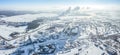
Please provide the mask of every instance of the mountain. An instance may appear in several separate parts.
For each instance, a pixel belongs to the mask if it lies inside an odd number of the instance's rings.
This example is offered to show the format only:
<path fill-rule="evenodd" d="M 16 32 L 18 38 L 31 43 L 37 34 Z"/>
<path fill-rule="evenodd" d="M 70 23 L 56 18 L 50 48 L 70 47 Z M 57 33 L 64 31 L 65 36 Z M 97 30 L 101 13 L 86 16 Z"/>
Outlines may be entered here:
<path fill-rule="evenodd" d="M 12 16 L 4 17 L 0 19 L 2 24 L 0 24 L 0 54 L 3 55 L 26 55 L 119 55 L 120 53 L 120 20 L 118 14 L 120 13 L 115 11 L 117 10 L 107 11 L 109 10 L 98 10 L 80 9 L 80 7 L 76 7 L 74 8 L 70 7 L 64 11 L 57 11 L 63 13 L 52 13 L 46 11 L 45 13 L 29 14 L 25 14 Z"/>

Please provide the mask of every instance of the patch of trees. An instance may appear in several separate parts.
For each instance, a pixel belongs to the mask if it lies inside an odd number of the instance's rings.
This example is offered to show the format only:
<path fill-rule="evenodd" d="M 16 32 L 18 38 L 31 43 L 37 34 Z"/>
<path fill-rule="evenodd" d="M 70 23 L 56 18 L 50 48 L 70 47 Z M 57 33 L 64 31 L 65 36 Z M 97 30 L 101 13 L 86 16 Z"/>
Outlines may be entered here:
<path fill-rule="evenodd" d="M 40 54 L 50 54 L 54 53 L 54 52 L 56 48 L 57 47 L 53 44 L 49 44 L 47 45 L 39 45 L 39 48 L 37 53 Z"/>
<path fill-rule="evenodd" d="M 28 31 L 32 29 L 34 29 L 38 27 L 39 27 L 40 23 L 38 23 L 43 21 L 43 19 L 38 19 L 36 20 L 31 21 L 33 22 L 28 23 L 28 27 L 26 28 L 27 30 Z"/>

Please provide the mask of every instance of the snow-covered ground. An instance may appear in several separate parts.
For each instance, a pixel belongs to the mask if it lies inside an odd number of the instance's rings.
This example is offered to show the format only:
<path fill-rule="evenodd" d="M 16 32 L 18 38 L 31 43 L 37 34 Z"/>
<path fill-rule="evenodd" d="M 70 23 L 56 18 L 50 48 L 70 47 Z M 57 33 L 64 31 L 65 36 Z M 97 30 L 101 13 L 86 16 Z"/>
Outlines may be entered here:
<path fill-rule="evenodd" d="M 28 14 L 15 16 L 9 17 L 1 18 L 1 20 L 4 20 L 12 22 L 30 22 L 37 19 L 37 18 L 42 17 L 48 17 L 57 16 L 57 14 L 51 13 L 43 13 L 39 14 Z"/>
<path fill-rule="evenodd" d="M 3 20 L 7 22 L 19 22 L 17 23 L 23 22 L 27 22 L 27 25 L 16 27 L 12 25 L 9 25 L 9 27 L 6 23 L 5 25 L 0 25 L 0 37 L 1 35 L 0 42 L 0 55 L 4 55 L 8 54 L 15 55 L 35 55 L 33 54 L 40 55 L 116 55 L 114 54 L 119 55 L 120 53 L 120 19 L 119 12 L 116 12 L 116 10 L 103 10 L 81 9 L 78 6 L 76 10 L 76 8 L 69 8 L 65 10 L 67 11 L 58 11 L 62 13 L 50 13 L 30 14 L 20 15 L 8 17 L 4 17 L 0 19 Z M 15 38 L 11 38 L 10 34 L 15 32 L 16 32 L 20 33 L 15 35 L 17 36 Z M 26 29 L 30 28 L 29 29 L 29 30 Z"/>

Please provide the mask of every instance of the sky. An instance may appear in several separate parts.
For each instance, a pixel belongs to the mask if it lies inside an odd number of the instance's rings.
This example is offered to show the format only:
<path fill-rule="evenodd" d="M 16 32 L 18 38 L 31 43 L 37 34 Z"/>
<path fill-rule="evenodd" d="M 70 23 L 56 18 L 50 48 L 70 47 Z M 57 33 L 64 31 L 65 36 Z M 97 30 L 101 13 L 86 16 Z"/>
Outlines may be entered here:
<path fill-rule="evenodd" d="M 52 7 L 50 6 L 54 7 L 65 6 L 72 6 L 75 5 L 75 6 L 79 5 L 77 6 L 82 5 L 119 5 L 120 4 L 120 0 L 0 0 L 0 7 L 3 8 L 31 8 L 44 7 Z"/>

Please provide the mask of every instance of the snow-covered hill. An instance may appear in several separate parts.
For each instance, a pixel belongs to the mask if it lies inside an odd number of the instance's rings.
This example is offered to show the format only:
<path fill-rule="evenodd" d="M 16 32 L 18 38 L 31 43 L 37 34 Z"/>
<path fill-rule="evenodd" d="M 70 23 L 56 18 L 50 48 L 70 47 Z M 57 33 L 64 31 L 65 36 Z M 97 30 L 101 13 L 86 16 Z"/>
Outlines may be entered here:
<path fill-rule="evenodd" d="M 0 20 L 2 24 L 0 24 L 0 55 L 4 55 L 8 54 L 13 55 L 120 55 L 120 15 L 119 17 L 120 12 L 115 10 L 101 10 L 83 9 L 79 8 L 81 7 L 71 8 L 71 7 L 63 11 L 58 11 L 62 13 L 48 13 L 32 14 L 16 15 L 18 16 L 4 17 L 0 19 Z"/>

